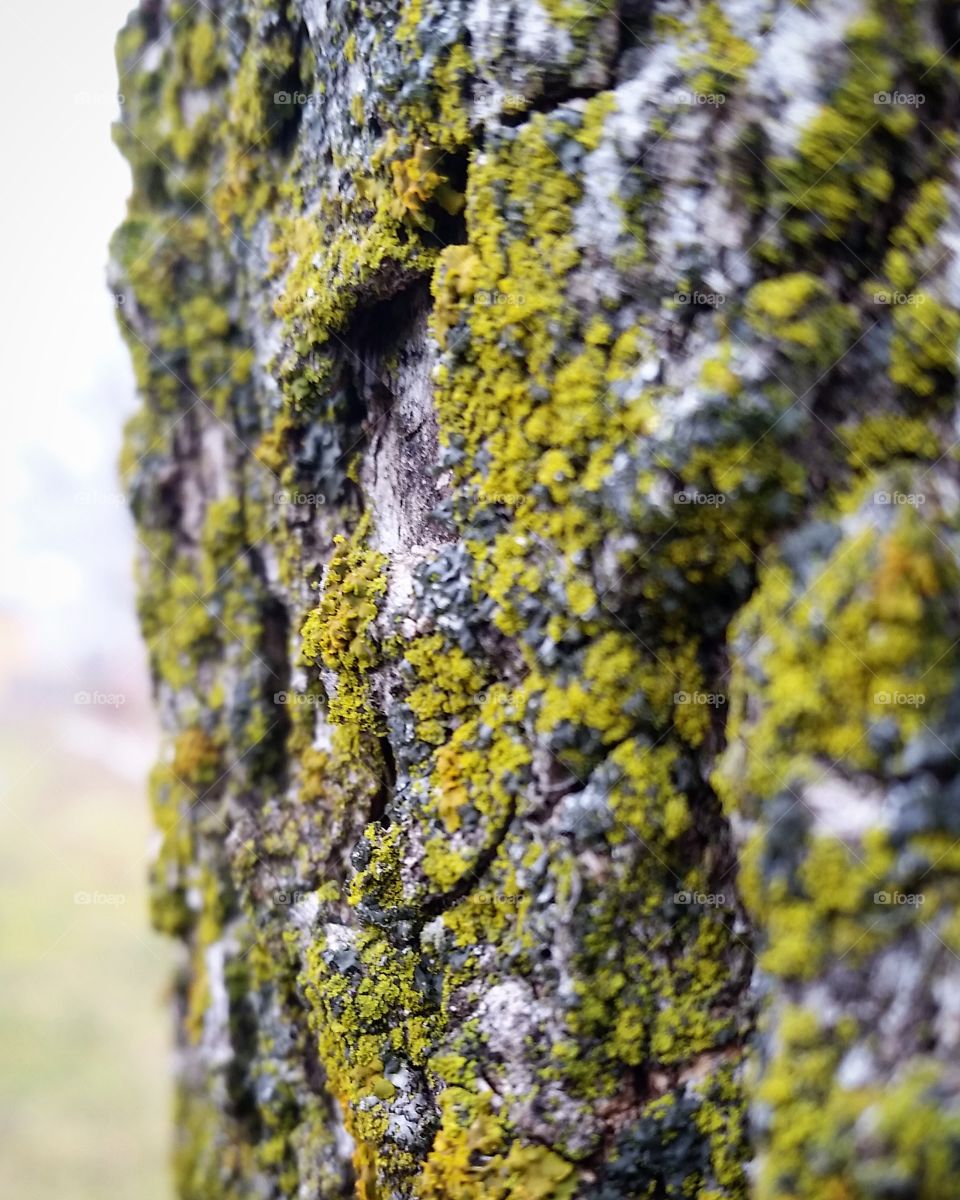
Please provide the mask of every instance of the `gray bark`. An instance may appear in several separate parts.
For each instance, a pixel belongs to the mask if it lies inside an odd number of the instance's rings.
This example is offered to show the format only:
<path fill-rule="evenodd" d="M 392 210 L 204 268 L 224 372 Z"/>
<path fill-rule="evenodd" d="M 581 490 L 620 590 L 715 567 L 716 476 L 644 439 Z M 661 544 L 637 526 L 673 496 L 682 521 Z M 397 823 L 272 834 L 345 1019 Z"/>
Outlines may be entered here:
<path fill-rule="evenodd" d="M 152 781 L 154 921 L 185 947 L 175 993 L 178 1078 L 176 1181 L 181 1197 L 698 1197 L 702 1200 L 939 1200 L 960 1191 L 957 833 L 958 486 L 957 475 L 957 7 L 931 0 L 834 4 L 439 0 L 219 0 L 208 7 L 143 0 L 120 36 L 121 146 L 134 172 L 129 216 L 113 242 L 113 275 L 143 405 L 128 429 L 123 471 L 138 526 L 140 610 L 167 741 Z"/>

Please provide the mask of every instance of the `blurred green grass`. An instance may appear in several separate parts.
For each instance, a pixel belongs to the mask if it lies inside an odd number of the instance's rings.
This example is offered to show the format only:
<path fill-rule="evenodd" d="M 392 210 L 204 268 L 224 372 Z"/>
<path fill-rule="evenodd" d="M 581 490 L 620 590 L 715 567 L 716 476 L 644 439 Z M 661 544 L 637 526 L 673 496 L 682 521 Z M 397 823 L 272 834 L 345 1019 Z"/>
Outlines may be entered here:
<path fill-rule="evenodd" d="M 164 990 L 172 970 L 172 948 L 148 928 L 144 875 L 149 822 L 143 786 L 69 747 L 83 740 L 82 726 L 66 739 L 64 729 L 81 719 L 73 711 L 58 721 L 18 719 L 0 732 L 0 1145 L 0 1196 L 28 1200 L 169 1200 L 170 1055 Z M 76 903 L 77 892 L 125 897 L 123 903 Z"/>

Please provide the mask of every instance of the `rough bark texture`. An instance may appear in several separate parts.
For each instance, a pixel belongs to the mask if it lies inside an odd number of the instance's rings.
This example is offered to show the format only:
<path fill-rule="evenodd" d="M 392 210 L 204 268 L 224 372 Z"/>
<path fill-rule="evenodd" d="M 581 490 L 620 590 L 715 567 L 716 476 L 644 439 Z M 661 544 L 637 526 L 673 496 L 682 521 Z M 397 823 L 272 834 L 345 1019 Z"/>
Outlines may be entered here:
<path fill-rule="evenodd" d="M 134 198 L 113 246 L 115 285 L 142 395 L 122 464 L 139 530 L 140 609 L 168 743 L 155 773 L 154 921 L 186 946 L 175 994 L 178 1045 L 177 1188 L 187 1200 L 336 1197 L 849 1200 L 942 1200 L 960 1194 L 960 849 L 960 497 L 956 449 L 960 214 L 956 173 L 960 15 L 949 0 L 663 3 L 628 0 L 211 0 L 210 5 L 143 0 L 118 41 L 124 116 L 116 135 L 133 168 Z"/>

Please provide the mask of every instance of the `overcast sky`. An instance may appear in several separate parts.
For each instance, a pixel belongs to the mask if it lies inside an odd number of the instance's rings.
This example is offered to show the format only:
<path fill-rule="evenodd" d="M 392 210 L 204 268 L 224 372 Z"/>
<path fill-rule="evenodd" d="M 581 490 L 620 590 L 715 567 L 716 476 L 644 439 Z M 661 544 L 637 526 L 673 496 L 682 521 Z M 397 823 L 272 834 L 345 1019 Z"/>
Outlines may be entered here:
<path fill-rule="evenodd" d="M 38 654 L 85 658 L 93 654 L 140 655 L 132 615 L 131 565 L 133 541 L 129 520 L 117 497 L 116 463 L 124 414 L 133 407 L 133 382 L 105 283 L 106 244 L 123 215 L 130 173 L 111 141 L 110 126 L 118 108 L 113 42 L 130 6 L 126 0 L 57 0 L 41 8 L 6 4 L 0 41 L 4 182 L 0 197 L 4 246 L 0 284 L 0 328 L 4 345 L 0 482 L 0 608 L 29 619 Z"/>

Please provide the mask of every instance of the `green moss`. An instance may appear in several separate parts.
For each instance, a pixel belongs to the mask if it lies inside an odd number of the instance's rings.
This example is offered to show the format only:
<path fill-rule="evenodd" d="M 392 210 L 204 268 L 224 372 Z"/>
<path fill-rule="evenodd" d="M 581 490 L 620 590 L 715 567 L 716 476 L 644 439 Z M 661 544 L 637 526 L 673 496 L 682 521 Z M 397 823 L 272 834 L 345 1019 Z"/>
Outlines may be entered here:
<path fill-rule="evenodd" d="M 927 1200 L 950 1193 L 955 1177 L 955 1155 L 960 1133 L 960 1114 L 941 1102 L 942 1065 L 920 1059 L 910 1065 L 896 1082 L 884 1087 L 843 1088 L 835 1079 L 843 1050 L 851 1044 L 853 1031 L 848 1023 L 826 1029 L 815 1014 L 802 1008 L 789 1008 L 781 1016 L 778 1030 L 779 1050 L 758 1097 L 771 1108 L 770 1150 L 764 1160 L 756 1194 L 764 1200 L 791 1200 L 798 1196 L 862 1197 L 878 1200 L 895 1187 Z M 865 1155 L 867 1129 L 870 1143 L 869 1156 Z"/>
<path fill-rule="evenodd" d="M 273 142 L 280 139 L 289 115 L 275 98 L 285 92 L 284 81 L 289 79 L 296 60 L 293 34 L 285 22 L 267 18 L 272 14 L 269 0 L 254 0 L 249 27 L 250 33 L 225 102 L 225 113 L 219 128 L 223 157 L 214 180 L 215 188 L 210 205 L 223 225 L 239 219 L 245 230 L 251 229 L 254 221 L 276 197 L 276 165 L 270 154 Z M 299 79 L 299 84 L 305 92 L 309 90 L 310 79 Z"/>
<path fill-rule="evenodd" d="M 823 978 L 838 963 L 867 977 L 873 962 L 955 898 L 951 860 L 936 858 L 948 846 L 936 810 L 925 815 L 930 830 L 914 836 L 880 825 L 840 836 L 825 830 L 807 790 L 832 776 L 834 785 L 869 794 L 910 776 L 906 749 L 945 729 L 956 668 L 952 597 L 957 586 L 952 521 L 931 494 L 921 517 L 915 504 L 891 504 L 900 475 L 869 476 L 850 496 L 834 497 L 833 531 L 821 525 L 813 560 L 789 543 L 761 575 L 758 591 L 734 624 L 729 743 L 713 780 L 732 811 L 757 822 L 741 857 L 739 887 L 759 930 L 759 964 L 770 977 L 790 983 Z M 778 1006 L 767 1016 L 773 1059 L 759 1064 L 756 1098 L 766 1116 L 756 1194 L 766 1200 L 829 1196 L 880 1200 L 892 1185 L 932 1199 L 949 1179 L 947 1144 L 956 1144 L 953 1114 L 929 1115 L 930 1140 L 922 1150 L 919 1130 L 903 1117 L 907 1103 L 925 1111 L 940 1068 L 917 1057 L 903 1063 L 893 1080 L 875 1071 L 868 1085 L 844 1086 L 840 1069 L 846 1051 L 870 1043 L 871 1031 L 841 1009 L 821 1019 L 805 1009 Z M 918 902 L 901 906 L 889 902 L 891 894 L 921 893 Z M 915 794 L 913 821 L 925 812 L 922 797 Z"/>
<path fill-rule="evenodd" d="M 527 776 L 532 756 L 520 729 L 527 696 L 520 689 L 505 702 L 494 692 L 473 709 L 475 714 L 461 723 L 434 755 L 432 798 L 427 811 L 437 818 L 434 832 L 425 845 L 424 873 L 441 891 L 448 891 L 473 872 L 478 857 L 500 837 L 513 812 L 518 787 Z M 451 846 L 451 834 L 457 834 L 466 813 L 475 832 L 469 841 Z"/>
<path fill-rule="evenodd" d="M 175 1109 L 176 1136 L 173 1158 L 173 1180 L 177 1196 L 183 1200 L 239 1200 L 250 1194 L 249 1189 L 254 1186 L 254 1157 L 252 1147 L 239 1130 L 234 1130 L 236 1137 L 233 1141 L 224 1136 L 223 1119 L 214 1097 L 190 1091 L 184 1084 L 177 1091 Z"/>
<path fill-rule="evenodd" d="M 622 1128 L 592 1190 L 598 1200 L 614 1200 L 625 1195 L 681 1200 L 694 1195 L 700 1200 L 726 1200 L 747 1195 L 744 1163 L 747 1151 L 742 1115 L 743 1089 L 737 1061 L 719 1067 L 710 1081 L 701 1085 L 680 1085 L 642 1103 L 639 1120 Z"/>
<path fill-rule="evenodd" d="M 435 300 L 433 315 L 433 329 L 441 348 L 445 347 L 449 330 L 457 321 L 460 302 L 468 298 L 477 290 L 477 272 L 481 261 L 468 244 L 448 247 L 441 255 L 433 278 L 432 289 Z"/>
<path fill-rule="evenodd" d="M 763 336 L 772 339 L 793 359 L 812 361 L 825 367 L 833 364 L 856 335 L 858 324 L 855 309 L 836 303 L 828 287 L 810 273 L 797 272 L 756 284 L 746 297 L 746 316 L 752 327 Z"/>
<path fill-rule="evenodd" d="M 937 257 L 936 234 L 948 217 L 948 205 L 943 182 L 938 179 L 928 179 L 922 183 L 901 222 L 890 234 L 890 248 L 884 260 L 884 274 L 896 292 L 910 293 L 927 269 L 936 265 Z"/>
<path fill-rule="evenodd" d="M 170 544 L 166 537 L 158 536 L 148 540 L 158 547 L 140 559 L 137 572 L 139 592 L 138 613 L 154 673 L 176 688 L 188 687 L 195 679 L 198 662 L 216 654 L 220 645 L 220 628 L 203 600 L 200 583 L 188 559 L 176 557 L 170 565 L 162 556 Z"/>
<path fill-rule="evenodd" d="M 467 1200 L 484 1200 L 493 1195 L 508 1200 L 571 1200 L 577 1190 L 577 1171 L 572 1164 L 542 1145 L 524 1143 L 511 1137 L 505 1124 L 494 1111 L 492 1093 L 470 1091 L 460 1087 L 447 1087 L 440 1095 L 441 1125 L 433 1148 L 416 1183 L 415 1194 L 421 1200 L 442 1200 L 457 1195 Z"/>
<path fill-rule="evenodd" d="M 498 497 L 519 497 L 514 529 L 483 550 L 480 582 L 497 603 L 497 622 L 505 632 L 516 633 L 521 623 L 514 605 L 515 593 L 539 591 L 542 575 L 535 561 L 535 546 L 547 542 L 567 554 L 583 551 L 602 537 L 603 525 L 571 501 L 600 477 L 612 441 L 641 431 L 645 414 L 640 407 L 606 410 L 595 401 L 635 363 L 638 330 L 618 336 L 598 317 L 581 330 L 563 295 L 564 280 L 577 264 L 569 209 L 582 192 L 575 172 L 561 170 L 550 142 L 559 128 L 545 118 L 535 118 L 513 139 L 485 156 L 472 170 L 468 206 L 469 248 L 453 247 L 445 252 L 433 284 L 439 303 L 434 332 L 442 343 L 467 330 L 474 353 L 459 360 L 454 374 L 441 367 L 437 399 L 444 437 L 464 446 L 462 483 L 477 499 L 477 509 L 495 507 Z M 608 96 L 592 99 L 582 120 L 591 140 L 610 105 Z M 503 205 L 523 215 L 522 228 L 510 230 L 503 217 Z M 486 469 L 471 476 L 469 466 L 481 444 L 485 446 Z M 538 503 L 540 490 L 546 491 L 549 503 Z M 509 194 L 500 200 L 505 178 Z"/>
<path fill-rule="evenodd" d="M 798 593 L 792 568 L 774 561 L 763 574 L 757 594 L 738 618 L 733 634 L 735 641 L 764 647 L 761 686 L 740 668 L 732 679 L 728 751 L 718 779 L 733 803 L 766 799 L 801 779 L 814 779 L 832 762 L 857 770 L 878 769 L 884 758 L 867 735 L 873 723 L 894 721 L 902 745 L 932 719 L 950 691 L 949 621 L 944 610 L 956 586 L 956 566 L 946 556 L 930 524 L 908 505 L 900 505 L 887 529 L 868 526 L 839 541 L 808 587 Z M 873 492 L 888 495 L 877 477 L 858 491 L 862 501 L 872 502 Z M 748 727 L 751 751 L 747 757 L 739 747 Z M 756 720 L 745 716 L 756 697 Z M 913 702 L 894 703 L 891 697 L 916 697 Z"/>
<path fill-rule="evenodd" d="M 369 522 L 363 520 L 349 542 L 341 535 L 334 540 L 337 547 L 327 567 L 319 605 L 308 615 L 301 630 L 303 659 L 309 664 L 320 663 L 337 673 L 337 691 L 330 703 L 330 719 L 339 723 L 351 723 L 367 729 L 375 728 L 377 721 L 368 696 L 367 676 L 379 661 L 378 645 L 369 633 L 387 586 L 384 570 L 387 560 L 383 555 L 363 547 Z"/>
<path fill-rule="evenodd" d="M 222 755 L 220 747 L 200 727 L 186 730 L 178 736 L 175 743 L 172 769 L 179 778 L 190 784 L 197 786 L 215 783 L 222 766 Z"/>
<path fill-rule="evenodd" d="M 172 222 L 167 212 L 146 217 L 133 216 L 116 232 L 112 250 L 128 276 L 129 286 L 141 311 L 158 325 L 154 344 L 148 347 L 121 307 L 119 323 L 135 358 L 138 388 L 151 397 L 148 411 L 173 413 L 199 399 L 223 416 L 228 399 L 244 381 L 244 366 L 249 370 L 249 357 L 238 344 L 229 309 L 228 288 L 222 279 L 214 283 L 209 274 L 209 259 L 217 250 L 220 239 L 208 212 L 204 211 Z M 145 447 L 155 454 L 169 440 L 169 423 L 157 421 L 145 433 Z"/>
<path fill-rule="evenodd" d="M 682 866 L 677 844 L 659 838 L 655 844 L 664 869 L 636 868 L 610 889 L 615 895 L 591 897 L 577 967 L 577 1006 L 571 1014 L 569 1025 L 572 1040 L 561 1060 L 563 1076 L 579 1095 L 597 1100 L 615 1094 L 625 1065 L 656 1064 L 666 1069 L 731 1044 L 740 1035 L 735 1019 L 723 1006 L 732 948 L 732 934 L 722 911 L 679 910 L 677 924 L 663 926 L 645 940 L 638 938 L 622 915 L 625 908 L 637 917 L 653 917 L 675 890 L 692 895 L 707 894 L 709 885 L 701 869 Z"/>
<path fill-rule="evenodd" d="M 452 154 L 461 153 L 471 142 L 469 91 L 475 68 L 469 48 L 463 41 L 456 41 L 451 46 L 437 45 L 432 38 L 426 38 L 426 50 L 411 26 L 405 38 L 401 24 L 399 34 L 406 43 L 406 52 L 425 82 L 425 88 L 419 89 L 415 99 L 405 99 L 397 110 L 382 101 L 379 107 L 379 115 L 384 126 L 392 128 L 398 124 L 430 145 Z"/>
<path fill-rule="evenodd" d="M 835 240 L 849 236 L 851 226 L 867 221 L 890 197 L 894 184 L 889 167 L 888 141 L 907 137 L 916 126 L 915 114 L 895 106 L 879 107 L 874 101 L 875 93 L 896 90 L 899 68 L 899 50 L 909 43 L 904 26 L 894 32 L 881 17 L 870 15 L 849 27 L 845 39 L 850 51 L 848 69 L 830 98 L 800 136 L 795 157 L 774 159 L 769 166 L 778 186 L 777 200 L 784 210 L 784 230 L 790 240 L 807 247 L 820 238 Z"/>
<path fill-rule="evenodd" d="M 416 232 L 429 233 L 438 214 L 458 212 L 464 200 L 449 184 L 441 167 L 442 155 L 423 141 L 403 139 L 391 131 L 367 163 L 355 164 L 352 195 L 323 196 L 319 213 L 303 216 L 291 212 L 278 221 L 278 235 L 271 247 L 277 273 L 284 272 L 284 289 L 274 307 L 284 321 L 293 352 L 282 362 L 288 400 L 295 405 L 304 398 L 304 380 L 318 390 L 324 385 L 323 365 L 312 362 L 310 352 L 323 353 L 340 332 L 359 303 L 378 298 L 383 279 L 397 274 L 411 279 L 434 265 L 437 251 Z"/>
<path fill-rule="evenodd" d="M 544 0 L 543 7 L 555 24 L 567 27 L 579 38 L 585 41 L 595 32 L 596 26 L 608 12 L 614 10 L 612 0 L 599 0 L 595 3 L 585 0 Z"/>
<path fill-rule="evenodd" d="M 702 676 L 693 645 L 675 649 L 663 647 L 663 655 L 655 662 L 647 658 L 640 643 L 626 633 L 610 630 L 593 640 L 583 658 L 582 671 L 564 681 L 545 686 L 537 723 L 538 732 L 547 732 L 565 722 L 577 723 L 595 730 L 605 744 L 621 744 L 635 726 L 638 709 L 645 708 L 656 725 L 667 725 L 672 713 L 678 730 L 694 744 L 701 740 L 707 718 L 703 707 L 674 709 L 675 697 L 682 692 L 695 693 L 702 690 Z M 572 766 L 582 770 L 584 765 L 572 756 Z"/>
<path fill-rule="evenodd" d="M 359 1144 L 362 1160 L 370 1170 L 385 1169 L 407 1176 L 415 1164 L 411 1157 L 386 1140 L 390 1104 L 397 1091 L 387 1076 L 406 1064 L 422 1067 L 441 1027 L 439 1014 L 416 983 L 415 973 L 420 957 L 412 950 L 397 950 L 379 931 L 369 929 L 358 932 L 347 944 L 335 949 L 322 938 L 308 952 L 302 983 L 313 1010 L 312 1022 L 332 1093 L 337 1097 L 346 1118 L 348 1130 Z"/>
<path fill-rule="evenodd" d="M 711 2 L 703 6 L 694 36 L 703 43 L 688 59 L 686 65 L 694 70 L 689 86 L 694 93 L 711 96 L 726 96 L 742 81 L 756 57 L 755 49 L 736 34 L 727 16 L 719 4 Z"/>
<path fill-rule="evenodd" d="M 957 373 L 957 343 L 960 336 L 960 314 L 936 300 L 926 292 L 919 292 L 913 298 L 913 303 L 898 305 L 893 309 L 893 330 L 890 349 L 890 379 L 898 386 L 917 396 L 927 399 L 935 398 L 944 402 L 952 401 Z"/>
<path fill-rule="evenodd" d="M 419 682 L 408 694 L 406 702 L 418 720 L 417 736 L 429 744 L 441 744 L 447 740 L 450 719 L 459 717 L 478 705 L 488 676 L 481 666 L 470 658 L 458 647 L 446 648 L 441 634 L 433 634 L 412 641 L 404 647 L 404 657 L 413 667 Z"/>
<path fill-rule="evenodd" d="M 939 457 L 939 439 L 926 420 L 893 413 L 873 416 L 840 427 L 836 433 L 848 450 L 847 459 L 851 466 L 867 469 L 885 465 L 898 459 L 912 457 L 933 462 Z"/>
<path fill-rule="evenodd" d="M 221 576 L 236 567 L 247 543 L 243 509 L 240 501 L 235 495 L 219 500 L 212 501 L 208 506 L 201 537 L 201 546 L 203 553 L 203 584 L 205 593 L 214 590 Z"/>
<path fill-rule="evenodd" d="M 433 230 L 434 222 L 425 209 L 434 201 L 452 216 L 462 211 L 465 197 L 451 188 L 447 178 L 436 169 L 442 160 L 442 154 L 419 142 L 414 146 L 411 158 L 394 158 L 390 163 L 396 200 L 392 208 L 392 213 L 401 220 Z"/>
<path fill-rule="evenodd" d="M 218 56 L 218 41 L 217 30 L 212 22 L 200 20 L 190 30 L 187 43 L 187 56 L 190 74 L 197 86 L 204 87 L 210 84 L 216 75 L 220 67 Z"/>
<path fill-rule="evenodd" d="M 193 859 L 194 837 L 192 828 L 187 819 L 193 797 L 187 788 L 173 773 L 167 764 L 158 764 L 151 773 L 149 784 L 152 819 L 161 839 L 150 867 L 150 913 L 152 925 L 159 931 L 174 936 L 183 936 L 193 924 L 194 916 L 187 902 L 188 872 Z"/>

